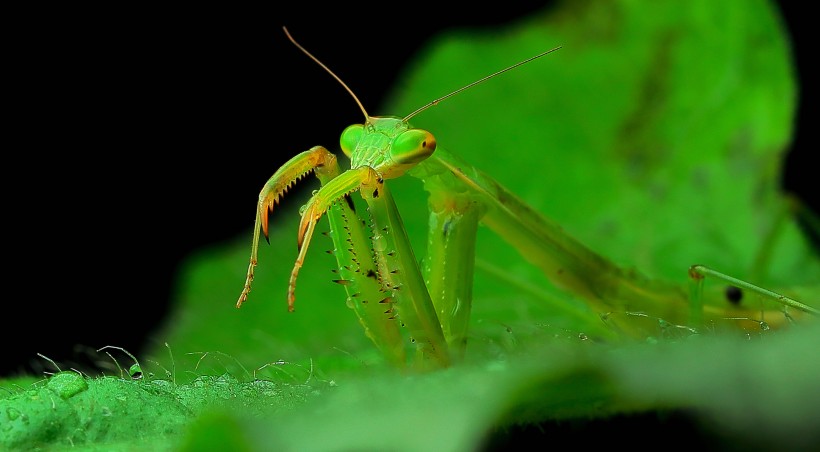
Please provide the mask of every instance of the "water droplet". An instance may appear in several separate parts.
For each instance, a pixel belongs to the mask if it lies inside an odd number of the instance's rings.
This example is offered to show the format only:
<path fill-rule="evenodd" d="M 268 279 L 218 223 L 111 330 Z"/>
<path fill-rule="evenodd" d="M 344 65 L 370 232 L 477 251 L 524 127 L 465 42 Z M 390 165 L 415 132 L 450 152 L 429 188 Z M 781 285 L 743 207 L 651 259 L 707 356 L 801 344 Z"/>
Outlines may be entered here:
<path fill-rule="evenodd" d="M 50 378 L 47 384 L 47 388 L 55 393 L 65 400 L 88 389 L 88 385 L 84 377 L 77 373 L 70 371 L 64 371 L 56 374 Z"/>
<path fill-rule="evenodd" d="M 132 379 L 137 380 L 141 379 L 143 378 L 143 374 L 141 368 L 139 364 L 133 364 L 129 369 L 129 374 Z"/>

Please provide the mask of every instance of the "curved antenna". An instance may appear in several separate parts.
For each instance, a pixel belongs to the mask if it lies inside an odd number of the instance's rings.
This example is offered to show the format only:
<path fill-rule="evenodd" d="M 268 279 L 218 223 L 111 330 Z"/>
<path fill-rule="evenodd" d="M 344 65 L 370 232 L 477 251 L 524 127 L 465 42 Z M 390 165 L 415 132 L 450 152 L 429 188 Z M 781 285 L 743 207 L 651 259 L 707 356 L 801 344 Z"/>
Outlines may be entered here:
<path fill-rule="evenodd" d="M 432 101 L 419 108 L 402 119 L 407 122 L 410 118 L 448 98 L 453 96 L 465 90 L 510 70 L 560 49 L 563 46 L 558 46 L 543 52 L 519 62 L 484 77 Z"/>
<path fill-rule="evenodd" d="M 340 83 L 354 99 L 365 116 L 366 119 L 369 119 L 369 116 L 361 103 L 357 97 L 349 87 L 334 73 L 325 65 L 298 43 L 295 40 L 290 34 L 285 26 L 283 26 L 283 30 L 290 41 L 299 49 L 331 75 L 334 79 Z"/>

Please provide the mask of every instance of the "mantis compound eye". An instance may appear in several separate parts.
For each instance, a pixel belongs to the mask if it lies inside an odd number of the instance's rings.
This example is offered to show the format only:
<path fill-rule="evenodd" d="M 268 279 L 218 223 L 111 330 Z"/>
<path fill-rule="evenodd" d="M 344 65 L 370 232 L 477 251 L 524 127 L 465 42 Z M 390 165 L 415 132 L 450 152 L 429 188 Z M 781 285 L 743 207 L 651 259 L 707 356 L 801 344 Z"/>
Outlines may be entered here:
<path fill-rule="evenodd" d="M 436 141 L 434 137 L 430 132 L 420 129 L 409 129 L 395 138 L 390 153 L 394 162 L 398 164 L 415 164 L 420 162 L 429 157 L 435 151 L 436 145 Z"/>
<path fill-rule="evenodd" d="M 340 145 L 342 150 L 347 157 L 350 158 L 363 133 L 364 126 L 359 124 L 355 124 L 347 127 L 342 133 L 340 139 Z"/>

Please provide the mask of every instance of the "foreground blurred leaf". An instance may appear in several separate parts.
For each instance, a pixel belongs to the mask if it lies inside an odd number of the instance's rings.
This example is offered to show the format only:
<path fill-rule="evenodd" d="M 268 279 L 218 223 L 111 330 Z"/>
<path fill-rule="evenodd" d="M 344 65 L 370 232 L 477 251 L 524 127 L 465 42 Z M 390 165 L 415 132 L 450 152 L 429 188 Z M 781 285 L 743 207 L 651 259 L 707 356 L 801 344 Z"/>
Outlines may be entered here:
<path fill-rule="evenodd" d="M 657 447 L 659 439 L 649 428 L 661 424 L 670 410 L 682 410 L 694 419 L 696 438 L 664 438 L 661 443 L 722 445 L 733 449 L 807 450 L 820 444 L 820 390 L 815 377 L 820 373 L 820 357 L 816 345 L 820 330 L 814 326 L 753 342 L 733 338 L 697 337 L 684 342 L 653 345 L 638 344 L 616 347 L 595 344 L 545 343 L 505 361 L 494 361 L 411 378 L 388 374 L 349 379 L 324 397 L 288 413 L 250 421 L 236 429 L 208 423 L 208 430 L 222 429 L 231 434 L 242 432 L 243 440 L 262 451 L 271 444 L 294 450 L 477 450 L 492 443 L 493 433 L 518 423 L 543 422 L 554 426 L 575 418 L 590 421 L 617 415 L 624 416 L 650 411 L 657 414 L 646 427 L 627 430 L 605 429 L 601 438 L 578 435 L 573 447 L 620 444 Z M 544 447 L 561 439 L 545 435 L 541 437 Z M 199 429 L 189 433 L 197 437 Z"/>

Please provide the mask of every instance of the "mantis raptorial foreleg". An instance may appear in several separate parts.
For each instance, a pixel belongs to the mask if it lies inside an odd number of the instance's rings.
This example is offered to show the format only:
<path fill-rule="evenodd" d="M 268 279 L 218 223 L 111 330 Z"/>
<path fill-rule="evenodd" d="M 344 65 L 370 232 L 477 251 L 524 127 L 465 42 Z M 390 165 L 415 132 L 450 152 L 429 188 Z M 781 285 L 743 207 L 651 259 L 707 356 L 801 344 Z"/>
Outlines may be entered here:
<path fill-rule="evenodd" d="M 344 202 L 334 203 L 326 213 L 331 227 L 328 235 L 332 238 L 334 246 L 333 252 L 338 264 L 337 270 L 339 278 L 334 281 L 344 286 L 348 297 L 348 306 L 354 310 L 366 334 L 389 361 L 395 365 L 404 365 L 405 359 L 404 341 L 401 336 L 395 317 L 393 302 L 389 294 L 389 290 L 379 276 L 379 269 L 375 262 L 372 248 L 368 246 L 369 234 L 354 210 L 352 200 L 347 196 Z M 341 173 L 334 157 L 333 164 L 317 168 L 316 174 L 322 184 L 327 184 Z"/>
<path fill-rule="evenodd" d="M 298 236 L 299 256 L 291 278 L 289 302 L 292 309 L 297 271 L 302 264 L 312 233 L 319 218 L 337 201 L 355 191 L 359 191 L 367 204 L 372 222 L 372 256 L 375 260 L 377 272 L 372 277 L 383 282 L 382 289 L 388 296 L 382 300 L 392 305 L 383 314 L 393 314 L 393 309 L 409 331 L 413 341 L 418 344 L 421 355 L 426 359 L 434 359 L 440 367 L 449 364 L 446 345 L 431 301 L 421 275 L 397 208 L 384 182 L 382 174 L 365 165 L 336 176 L 326 181 L 318 192 L 310 199 L 303 212 Z M 363 275 L 355 275 L 354 280 L 372 276 L 367 273 Z"/>
<path fill-rule="evenodd" d="M 267 241 L 269 228 L 269 216 L 279 201 L 293 184 L 312 172 L 317 168 L 329 164 L 335 164 L 338 169 L 335 156 L 322 147 L 315 147 L 291 158 L 288 162 L 281 166 L 265 184 L 260 192 L 257 205 L 251 256 L 244 287 L 236 304 L 238 309 L 246 301 L 253 281 L 255 268 L 258 262 L 258 251 L 260 234 L 264 234 Z"/>

